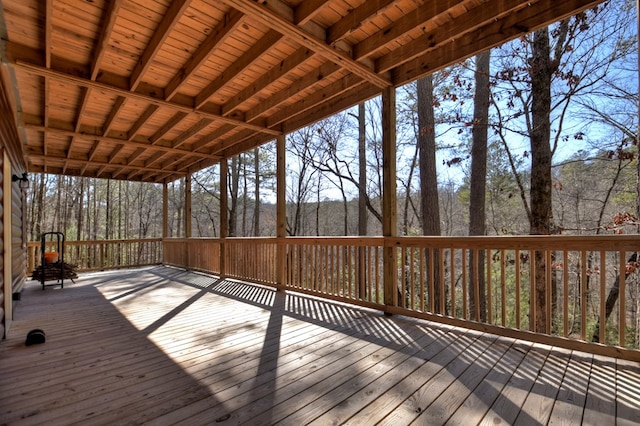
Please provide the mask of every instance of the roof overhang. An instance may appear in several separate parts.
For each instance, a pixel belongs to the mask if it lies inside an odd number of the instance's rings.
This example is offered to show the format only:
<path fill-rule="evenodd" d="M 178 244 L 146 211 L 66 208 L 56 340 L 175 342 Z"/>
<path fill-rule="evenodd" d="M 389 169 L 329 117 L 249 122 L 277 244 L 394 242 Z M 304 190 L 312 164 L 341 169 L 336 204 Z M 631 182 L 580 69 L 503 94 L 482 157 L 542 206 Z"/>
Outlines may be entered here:
<path fill-rule="evenodd" d="M 151 0 L 1 0 L 0 27 L 3 31 L 3 83 L 12 94 L 15 117 L 30 172 L 38 172 L 154 182 L 174 180 L 338 112 L 380 94 L 384 88 L 398 86 L 600 3 L 593 0 L 350 0 L 175 0 L 171 1 Z"/>

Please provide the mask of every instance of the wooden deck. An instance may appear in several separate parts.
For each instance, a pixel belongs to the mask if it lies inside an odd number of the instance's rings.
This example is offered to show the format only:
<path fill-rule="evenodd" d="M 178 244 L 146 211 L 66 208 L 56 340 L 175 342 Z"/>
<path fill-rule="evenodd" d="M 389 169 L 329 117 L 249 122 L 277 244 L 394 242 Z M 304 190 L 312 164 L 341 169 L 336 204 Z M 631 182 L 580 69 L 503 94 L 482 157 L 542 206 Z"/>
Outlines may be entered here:
<path fill-rule="evenodd" d="M 89 274 L 60 288 L 41 289 L 38 282 L 28 282 L 17 308 L 9 339 L 0 343 L 0 424 L 218 424 L 285 425 L 376 424 L 588 424 L 640 424 L 640 365 L 412 319 L 385 316 L 377 312 L 262 287 L 163 267 Z M 45 344 L 26 347 L 23 343 L 28 330 L 41 327 L 48 337 Z"/>

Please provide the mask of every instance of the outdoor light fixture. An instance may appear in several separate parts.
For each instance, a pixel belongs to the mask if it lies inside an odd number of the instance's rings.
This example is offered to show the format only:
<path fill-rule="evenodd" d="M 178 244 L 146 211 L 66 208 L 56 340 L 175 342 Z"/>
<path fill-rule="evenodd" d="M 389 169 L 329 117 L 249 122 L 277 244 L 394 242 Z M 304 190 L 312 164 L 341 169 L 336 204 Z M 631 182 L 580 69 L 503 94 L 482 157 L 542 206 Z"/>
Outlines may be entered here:
<path fill-rule="evenodd" d="M 12 182 L 14 182 L 18 181 L 19 183 L 19 187 L 22 189 L 27 189 L 29 186 L 29 181 L 26 172 L 24 172 L 21 177 L 17 175 L 13 174 L 12 177 Z"/>

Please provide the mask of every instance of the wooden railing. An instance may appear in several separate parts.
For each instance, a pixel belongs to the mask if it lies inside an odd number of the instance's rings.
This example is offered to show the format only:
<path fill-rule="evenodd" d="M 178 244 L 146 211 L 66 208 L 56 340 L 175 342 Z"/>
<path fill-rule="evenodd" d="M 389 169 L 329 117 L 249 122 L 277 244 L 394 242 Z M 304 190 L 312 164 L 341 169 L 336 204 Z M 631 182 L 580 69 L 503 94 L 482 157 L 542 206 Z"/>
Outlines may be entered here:
<path fill-rule="evenodd" d="M 76 266 L 77 271 L 89 271 L 135 267 L 158 264 L 162 263 L 162 252 L 163 248 L 162 239 L 157 238 L 153 239 L 119 240 L 79 241 L 66 241 L 64 245 L 64 259 L 65 263 Z M 32 273 L 35 268 L 41 264 L 41 242 L 28 242 L 28 275 Z M 57 242 L 46 242 L 46 250 L 57 250 Z"/>
<path fill-rule="evenodd" d="M 176 238 L 168 238 L 163 240 L 164 244 L 163 253 L 163 263 L 167 265 L 176 266 L 216 274 L 220 274 L 220 239 L 214 238 L 192 238 L 188 239 Z"/>
<path fill-rule="evenodd" d="M 165 240 L 165 262 L 244 280 L 281 287 L 400 314 L 435 320 L 532 340 L 582 349 L 608 346 L 610 354 L 630 350 L 639 358 L 640 324 L 640 274 L 635 261 L 635 251 L 640 249 L 640 236 L 516 236 L 510 237 L 407 237 L 389 238 L 325 237 L 246 238 Z M 392 280 L 384 280 L 384 257 L 392 259 Z M 612 309 L 607 308 L 607 299 L 617 292 L 617 300 Z M 600 326 L 600 319 L 606 317 L 605 326 Z M 278 252 L 279 244 L 283 254 L 279 261 Z M 284 271 L 279 283 L 278 269 Z"/>
<path fill-rule="evenodd" d="M 640 249 L 640 236 L 539 237 L 533 236 L 509 237 L 467 237 L 457 238 L 435 237 L 366 237 L 210 238 L 85 241 L 67 241 L 65 245 L 65 263 L 77 265 L 79 271 L 135 267 L 162 263 L 297 291 L 395 313 L 439 321 L 531 340 L 583 349 L 607 347 L 613 354 L 633 352 L 632 358 L 640 360 L 640 270 L 636 264 L 635 251 Z M 40 242 L 28 243 L 28 265 L 30 273 L 40 262 Z M 391 267 L 391 279 L 384 280 L 385 258 Z"/>

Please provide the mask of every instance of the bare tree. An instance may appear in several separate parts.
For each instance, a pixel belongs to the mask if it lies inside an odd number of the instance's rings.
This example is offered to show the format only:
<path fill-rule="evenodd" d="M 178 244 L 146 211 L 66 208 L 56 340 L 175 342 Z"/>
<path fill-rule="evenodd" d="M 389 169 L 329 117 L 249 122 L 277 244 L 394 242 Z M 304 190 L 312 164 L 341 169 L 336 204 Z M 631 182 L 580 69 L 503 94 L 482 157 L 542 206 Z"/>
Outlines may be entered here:
<path fill-rule="evenodd" d="M 436 168 L 436 152 L 435 121 L 433 87 L 433 80 L 431 75 L 418 80 L 418 94 L 417 98 L 418 108 L 418 124 L 419 132 L 418 136 L 421 206 L 421 214 L 423 235 L 441 235 L 438 190 Z M 430 288 L 432 288 L 434 304 L 431 308 L 435 313 L 442 313 L 441 308 L 443 295 L 440 287 L 439 270 L 438 266 L 440 253 L 436 250 L 426 250 L 427 278 L 432 281 Z M 428 265 L 436 265 L 433 269 Z"/>
<path fill-rule="evenodd" d="M 490 94 L 490 50 L 476 56 L 474 111 L 472 138 L 470 187 L 469 219 L 469 235 L 486 235 L 486 214 L 485 210 L 486 200 L 487 152 L 488 129 Z M 470 274 L 469 297 L 469 308 L 471 313 L 475 317 L 477 308 L 479 314 L 476 318 L 484 322 L 487 318 L 485 290 L 485 255 L 484 251 L 478 251 L 477 260 L 471 250 L 469 264 L 477 270 L 477 281 L 476 274 Z M 476 308 L 476 291 L 478 295 L 479 305 Z"/>

